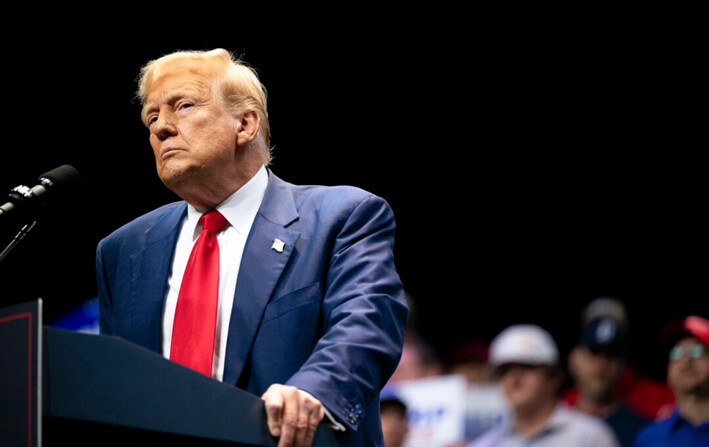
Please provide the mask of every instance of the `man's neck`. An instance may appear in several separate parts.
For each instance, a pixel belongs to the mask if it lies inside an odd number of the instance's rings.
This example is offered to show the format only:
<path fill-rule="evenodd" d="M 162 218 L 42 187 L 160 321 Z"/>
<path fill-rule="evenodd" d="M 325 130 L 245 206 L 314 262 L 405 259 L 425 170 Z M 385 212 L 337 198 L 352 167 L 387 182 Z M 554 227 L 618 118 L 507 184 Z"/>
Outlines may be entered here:
<path fill-rule="evenodd" d="M 597 399 L 593 399 L 583 396 L 583 394 L 579 394 L 575 407 L 580 410 L 598 417 L 603 418 L 617 411 L 622 404 L 622 400 L 619 398 Z"/>
<path fill-rule="evenodd" d="M 678 410 L 681 416 L 687 420 L 693 425 L 697 426 L 703 423 L 709 422 L 709 400 L 704 396 L 698 396 L 694 394 L 686 394 L 684 395 L 678 394 L 676 398 Z"/>
<path fill-rule="evenodd" d="M 513 426 L 515 432 L 528 439 L 534 437 L 543 430 L 552 414 L 557 404 L 557 400 L 547 400 L 543 404 L 533 407 L 535 408 L 519 409 L 515 411 Z"/>

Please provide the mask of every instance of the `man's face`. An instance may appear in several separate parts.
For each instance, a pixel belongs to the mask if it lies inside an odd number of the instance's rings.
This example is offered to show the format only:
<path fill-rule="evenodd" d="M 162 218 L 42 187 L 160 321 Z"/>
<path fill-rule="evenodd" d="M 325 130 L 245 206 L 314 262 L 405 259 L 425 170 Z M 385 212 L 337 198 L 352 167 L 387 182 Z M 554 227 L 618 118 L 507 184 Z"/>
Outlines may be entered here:
<path fill-rule="evenodd" d="M 239 121 L 224 109 L 214 88 L 215 69 L 207 62 L 179 61 L 170 63 L 154 78 L 143 112 L 144 120 L 150 131 L 150 143 L 154 152 L 158 175 L 168 188 L 183 196 L 184 192 L 210 184 L 218 186 L 221 178 L 235 175 L 233 170 L 237 168 L 236 143 Z"/>
<path fill-rule="evenodd" d="M 622 357 L 598 350 L 594 350 L 584 347 L 578 347 L 573 350 L 569 359 L 569 369 L 581 393 L 587 397 L 594 400 L 603 400 L 608 398 L 613 395 L 624 368 L 624 362 Z"/>
<path fill-rule="evenodd" d="M 555 397 L 557 382 L 549 373 L 547 367 L 517 364 L 510 364 L 501 366 L 499 372 L 498 383 L 506 399 L 510 405 L 518 411 L 523 410 L 527 410 L 536 408 L 541 404 Z"/>
<path fill-rule="evenodd" d="M 677 394 L 683 395 L 692 394 L 699 394 L 703 395 L 705 399 L 709 397 L 709 351 L 707 346 L 702 345 L 695 337 L 686 337 L 678 342 L 674 347 L 670 354 L 667 377 L 668 382 Z"/>
<path fill-rule="evenodd" d="M 407 433 L 408 435 L 409 427 L 405 409 L 395 404 L 383 404 L 381 408 L 381 415 L 380 413 L 384 442 L 385 440 L 385 446 L 403 446 Z"/>

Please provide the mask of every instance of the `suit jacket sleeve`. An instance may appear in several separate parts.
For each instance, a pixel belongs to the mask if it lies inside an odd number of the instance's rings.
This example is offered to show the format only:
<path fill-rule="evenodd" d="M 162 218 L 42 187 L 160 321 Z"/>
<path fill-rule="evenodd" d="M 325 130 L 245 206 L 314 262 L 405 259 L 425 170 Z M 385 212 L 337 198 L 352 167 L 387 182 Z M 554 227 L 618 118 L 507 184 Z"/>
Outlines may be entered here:
<path fill-rule="evenodd" d="M 393 372 L 399 361 L 408 312 L 403 287 L 395 269 L 393 251 L 395 225 L 393 213 L 386 201 L 373 195 L 367 195 L 342 214 L 337 215 L 328 246 L 330 252 L 325 257 L 322 315 L 324 319 L 323 334 L 306 362 L 287 382 L 316 396 L 333 413 L 351 429 L 356 429 L 360 420 L 369 411 L 378 413 L 378 397 L 381 389 Z"/>

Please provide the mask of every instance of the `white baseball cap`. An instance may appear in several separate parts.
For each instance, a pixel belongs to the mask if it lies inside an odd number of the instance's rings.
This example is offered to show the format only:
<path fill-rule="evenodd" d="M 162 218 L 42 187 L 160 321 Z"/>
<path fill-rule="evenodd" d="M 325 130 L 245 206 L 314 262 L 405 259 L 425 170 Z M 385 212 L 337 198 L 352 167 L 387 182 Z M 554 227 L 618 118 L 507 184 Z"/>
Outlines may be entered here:
<path fill-rule="evenodd" d="M 520 324 L 507 327 L 492 340 L 490 347 L 489 362 L 493 368 L 509 363 L 516 363 L 532 365 L 556 365 L 559 360 L 559 354 L 557 346 L 553 338 L 547 331 L 536 325 L 530 324 Z"/>

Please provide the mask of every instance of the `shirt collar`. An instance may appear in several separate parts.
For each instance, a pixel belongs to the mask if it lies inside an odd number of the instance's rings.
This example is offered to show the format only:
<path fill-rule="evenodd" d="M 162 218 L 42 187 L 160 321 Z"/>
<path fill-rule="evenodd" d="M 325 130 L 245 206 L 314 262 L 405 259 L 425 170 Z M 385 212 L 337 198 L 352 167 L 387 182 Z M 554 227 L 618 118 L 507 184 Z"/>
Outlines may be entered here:
<path fill-rule="evenodd" d="M 569 423 L 570 419 L 570 410 L 562 404 L 557 403 L 550 416 L 547 420 L 543 428 L 539 432 L 536 436 L 543 436 L 549 433 L 561 430 L 563 426 Z"/>
<path fill-rule="evenodd" d="M 542 429 L 532 437 L 536 438 L 545 436 L 549 433 L 555 431 L 564 425 L 569 422 L 569 415 L 565 408 L 560 404 L 557 403 L 550 416 L 547 420 Z M 514 430 L 513 422 L 511 418 L 506 418 L 503 422 L 503 429 L 512 436 L 519 437 L 523 437 Z"/>
<path fill-rule="evenodd" d="M 668 426 L 670 431 L 672 431 L 678 427 L 683 421 L 684 420 L 680 415 L 676 407 L 673 412 L 668 418 Z"/>
<path fill-rule="evenodd" d="M 245 184 L 222 202 L 216 208 L 237 231 L 245 237 L 250 229 L 254 217 L 258 211 L 266 190 L 268 183 L 268 171 L 263 164 L 256 174 Z M 188 204 L 188 210 L 185 225 L 192 229 L 195 239 L 198 235 L 197 230 L 199 218 L 206 210 L 196 208 L 192 205 Z"/>
<path fill-rule="evenodd" d="M 686 424 L 695 429 L 699 429 L 709 431 L 709 422 L 704 422 L 696 426 L 695 426 L 680 414 L 677 408 L 675 408 L 672 414 L 668 418 L 668 427 L 670 431 L 674 431 L 678 429 L 682 424 Z"/>

